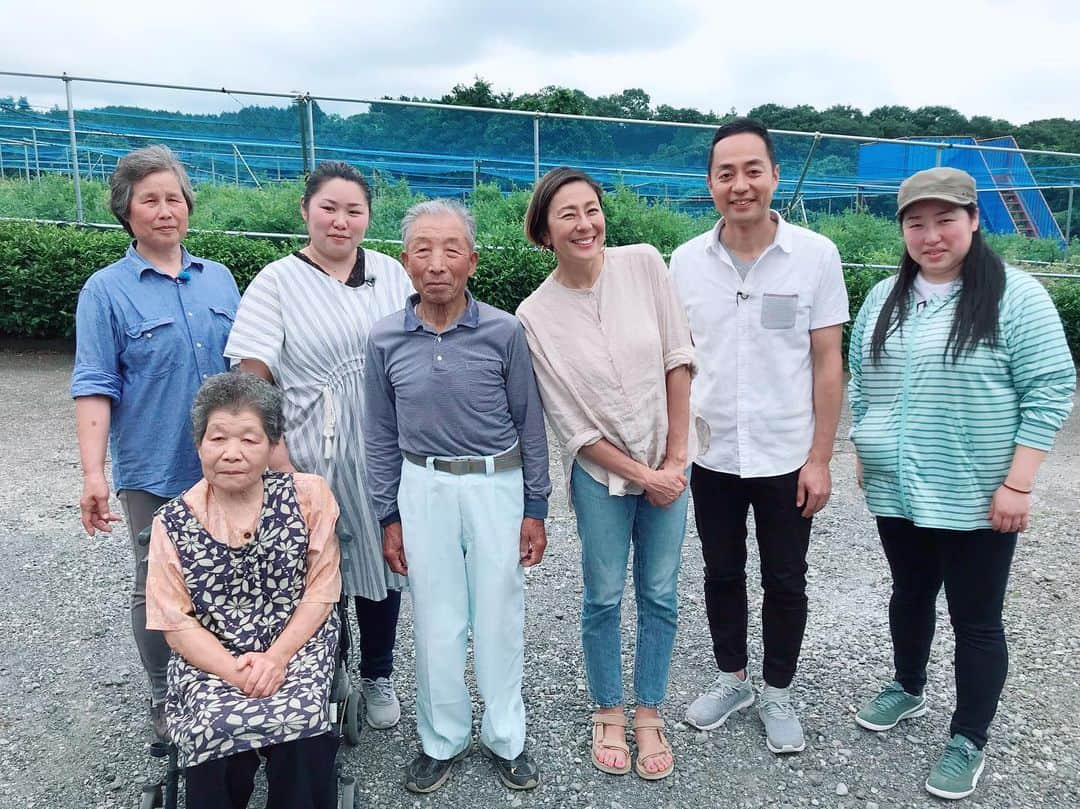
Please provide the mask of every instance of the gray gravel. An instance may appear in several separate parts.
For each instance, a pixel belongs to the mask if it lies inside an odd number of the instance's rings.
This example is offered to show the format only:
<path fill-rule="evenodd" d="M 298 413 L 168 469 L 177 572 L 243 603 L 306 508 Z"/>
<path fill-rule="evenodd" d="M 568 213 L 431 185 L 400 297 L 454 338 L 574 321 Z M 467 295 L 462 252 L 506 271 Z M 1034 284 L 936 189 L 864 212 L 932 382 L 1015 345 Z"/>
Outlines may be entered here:
<path fill-rule="evenodd" d="M 794 686 L 808 740 L 805 753 L 780 759 L 767 752 L 755 713 L 744 712 L 710 734 L 674 725 L 697 692 L 711 680 L 713 667 L 701 588 L 701 555 L 692 529 L 686 541 L 680 593 L 682 609 L 666 713 L 677 760 L 676 775 L 658 784 L 604 775 L 589 765 L 586 722 L 589 711 L 577 624 L 581 587 L 574 521 L 560 496 L 553 504 L 548 555 L 540 567 L 529 571 L 525 693 L 530 747 L 543 767 L 543 784 L 531 794 L 513 794 L 498 784 L 487 761 L 474 753 L 439 793 L 419 800 L 400 787 L 400 769 L 415 752 L 411 615 L 406 598 L 401 622 L 396 683 L 403 702 L 403 721 L 393 731 L 367 731 L 359 748 L 343 753 L 347 771 L 357 776 L 365 807 L 560 806 L 605 809 L 641 807 L 908 807 L 937 805 L 921 788 L 928 768 L 944 745 L 954 695 L 951 670 L 952 643 L 944 608 L 931 663 L 930 713 L 883 735 L 861 731 L 852 720 L 855 707 L 891 676 L 886 614 L 888 574 L 869 515 L 855 487 L 850 443 L 839 440 L 834 464 L 835 494 L 829 507 L 816 519 L 810 559 L 810 618 L 800 670 Z M 0 807 L 136 807 L 141 783 L 152 765 L 145 753 L 145 686 L 129 628 L 130 550 L 122 526 L 110 537 L 88 539 L 79 527 L 76 506 L 80 485 L 71 403 L 67 395 L 71 353 L 23 344 L 0 347 L 0 445 L 4 446 L 0 511 L 0 797 Z M 1005 614 L 1013 667 L 993 729 L 983 783 L 967 807 L 1080 807 L 1080 780 L 1076 750 L 1080 646 L 1077 541 L 1080 537 L 1080 417 L 1074 414 L 1041 476 L 1033 527 L 1019 548 Z M 751 612 L 751 660 L 761 658 L 757 603 Z M 633 607 L 624 613 L 626 649 L 633 643 Z M 749 568 L 753 582 L 757 560 L 752 548 Z"/>

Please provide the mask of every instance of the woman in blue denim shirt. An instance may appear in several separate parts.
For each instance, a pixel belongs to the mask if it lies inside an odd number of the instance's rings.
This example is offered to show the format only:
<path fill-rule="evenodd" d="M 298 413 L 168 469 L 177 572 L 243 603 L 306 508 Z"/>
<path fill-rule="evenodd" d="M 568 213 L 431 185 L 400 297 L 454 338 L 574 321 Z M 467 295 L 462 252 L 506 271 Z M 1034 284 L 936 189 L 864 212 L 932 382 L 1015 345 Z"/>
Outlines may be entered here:
<path fill-rule="evenodd" d="M 136 558 L 131 620 L 139 653 L 151 683 L 151 718 L 155 733 L 164 738 L 165 672 L 170 653 L 161 633 L 145 630 L 145 588 L 148 546 L 136 538 L 151 522 L 154 510 L 201 479 L 201 472 L 187 416 L 202 380 L 228 369 L 222 354 L 240 297 L 230 270 L 220 264 L 191 256 L 182 245 L 193 206 L 192 186 L 181 164 L 167 147 L 153 146 L 131 152 L 120 160 L 111 179 L 110 209 L 134 240 L 120 260 L 92 274 L 80 292 L 76 317 L 76 356 L 71 385 L 83 478 L 80 508 L 82 525 L 92 537 L 96 531 L 109 532 L 119 517 L 111 512 L 105 466 L 107 446 L 112 460 L 112 478 L 126 521 Z"/>

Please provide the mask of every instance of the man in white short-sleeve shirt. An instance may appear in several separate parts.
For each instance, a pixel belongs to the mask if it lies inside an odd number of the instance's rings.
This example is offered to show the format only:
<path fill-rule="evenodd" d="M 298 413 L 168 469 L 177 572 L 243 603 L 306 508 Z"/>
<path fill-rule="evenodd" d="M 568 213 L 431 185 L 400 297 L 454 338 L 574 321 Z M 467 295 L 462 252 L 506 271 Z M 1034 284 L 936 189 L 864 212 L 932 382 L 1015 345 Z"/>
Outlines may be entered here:
<path fill-rule="evenodd" d="M 776 753 L 799 752 L 806 744 L 788 692 L 795 673 L 806 622 L 806 561 L 812 516 L 826 504 L 831 490 L 830 463 L 842 398 L 841 325 L 849 319 L 847 296 L 838 251 L 829 239 L 786 222 L 769 206 L 780 179 L 769 132 L 755 121 L 737 118 L 718 129 L 710 152 L 707 185 L 721 219 L 714 228 L 677 248 L 669 262 L 676 289 L 688 315 L 700 369 L 692 387 L 692 405 L 711 427 L 710 448 L 695 460 L 690 478 L 704 559 L 706 606 L 719 677 L 688 709 L 687 722 L 704 730 L 718 727 L 734 712 L 756 701 L 747 673 L 746 519 L 753 506 L 763 585 L 764 686 L 758 706 L 769 749 Z"/>

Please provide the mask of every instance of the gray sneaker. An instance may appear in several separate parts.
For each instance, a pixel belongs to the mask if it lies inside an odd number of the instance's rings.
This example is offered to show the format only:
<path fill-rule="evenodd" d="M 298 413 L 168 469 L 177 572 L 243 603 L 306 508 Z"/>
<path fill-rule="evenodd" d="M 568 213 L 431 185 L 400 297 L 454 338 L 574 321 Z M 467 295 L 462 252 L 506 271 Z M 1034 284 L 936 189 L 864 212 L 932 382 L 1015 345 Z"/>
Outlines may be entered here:
<path fill-rule="evenodd" d="M 759 715 L 765 727 L 767 748 L 775 754 L 801 752 L 805 747 L 805 740 L 801 726 L 790 698 L 790 690 L 786 688 L 775 688 L 766 684 L 759 699 Z"/>
<path fill-rule="evenodd" d="M 395 726 L 400 720 L 400 705 L 390 678 L 379 678 L 375 679 L 361 678 L 361 687 L 366 708 L 365 713 L 367 723 L 372 727 L 378 729 L 385 729 Z"/>
<path fill-rule="evenodd" d="M 733 673 L 721 672 L 713 684 L 690 705 L 686 713 L 685 722 L 700 730 L 712 730 L 721 726 L 735 711 L 743 709 L 753 704 L 755 697 L 748 675 L 745 680 L 739 680 Z"/>

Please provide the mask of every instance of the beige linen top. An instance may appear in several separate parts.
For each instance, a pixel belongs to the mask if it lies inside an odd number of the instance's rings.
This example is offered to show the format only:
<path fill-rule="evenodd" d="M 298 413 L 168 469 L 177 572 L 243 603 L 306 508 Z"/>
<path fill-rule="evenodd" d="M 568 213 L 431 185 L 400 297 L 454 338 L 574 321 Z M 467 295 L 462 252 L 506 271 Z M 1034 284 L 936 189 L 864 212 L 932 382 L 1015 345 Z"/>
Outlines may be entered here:
<path fill-rule="evenodd" d="M 562 285 L 551 275 L 518 307 L 517 314 L 524 326 L 546 415 L 560 445 L 568 492 L 572 465 L 575 459 L 593 479 L 608 486 L 611 495 L 642 494 L 640 487 L 577 454 L 583 448 L 604 438 L 636 461 L 657 469 L 665 457 L 668 429 L 666 373 L 685 364 L 696 374 L 690 331 L 684 311 L 675 295 L 661 254 L 649 244 L 606 248 L 603 267 L 592 289 L 573 289 Z M 703 441 L 707 445 L 707 428 L 701 420 L 691 418 L 686 458 L 695 458 Z"/>
<path fill-rule="evenodd" d="M 339 545 L 335 530 L 339 508 L 325 479 L 315 474 L 293 473 L 296 499 L 308 531 L 307 571 L 302 602 L 337 604 L 340 597 L 341 586 Z M 149 550 L 149 562 L 146 589 L 146 628 L 165 631 L 188 629 L 202 626 L 195 617 L 179 556 L 168 537 L 161 516 L 153 519 Z M 234 548 L 252 540 L 237 534 L 232 537 L 222 509 L 211 495 L 208 483 L 204 478 L 181 496 L 196 518 L 215 540 Z"/>

